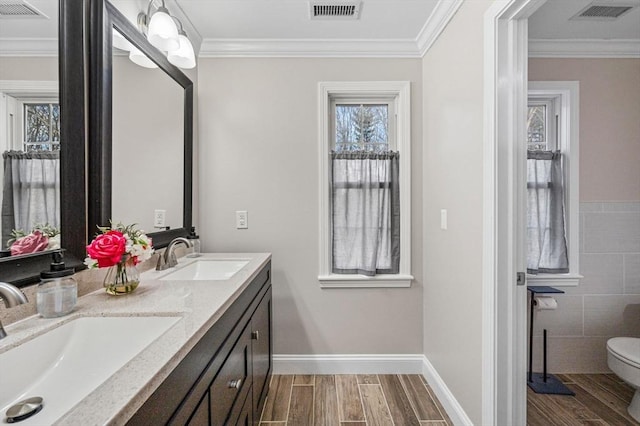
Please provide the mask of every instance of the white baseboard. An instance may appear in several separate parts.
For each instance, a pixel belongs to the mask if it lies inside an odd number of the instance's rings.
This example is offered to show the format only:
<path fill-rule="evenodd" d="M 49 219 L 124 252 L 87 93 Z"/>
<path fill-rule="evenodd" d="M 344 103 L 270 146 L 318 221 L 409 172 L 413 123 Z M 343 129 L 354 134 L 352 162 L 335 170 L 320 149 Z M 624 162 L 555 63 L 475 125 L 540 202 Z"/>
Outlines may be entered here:
<path fill-rule="evenodd" d="M 423 370 L 423 354 L 389 354 L 371 355 L 367 354 L 327 355 L 293 355 L 273 354 L 273 368 L 274 374 L 421 374 Z"/>
<path fill-rule="evenodd" d="M 473 426 L 473 424 L 462 407 L 456 399 L 427 357 L 423 355 L 423 364 L 422 373 L 433 390 L 436 396 L 455 425 Z"/>

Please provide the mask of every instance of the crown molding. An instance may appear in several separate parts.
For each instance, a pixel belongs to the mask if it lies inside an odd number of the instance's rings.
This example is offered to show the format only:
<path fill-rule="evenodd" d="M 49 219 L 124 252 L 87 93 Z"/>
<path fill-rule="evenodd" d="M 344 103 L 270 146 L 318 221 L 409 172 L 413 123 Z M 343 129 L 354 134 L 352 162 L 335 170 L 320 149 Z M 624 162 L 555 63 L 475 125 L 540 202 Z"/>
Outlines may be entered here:
<path fill-rule="evenodd" d="M 461 6 L 464 0 L 460 0 L 446 1 L 440 0 L 422 28 L 416 39 L 416 44 L 421 56 L 423 56 L 429 49 Z"/>
<path fill-rule="evenodd" d="M 371 58 L 421 58 L 435 41 L 465 0 L 440 0 L 415 39 L 266 39 L 203 39 L 198 57 L 203 58 L 226 57 L 306 57 Z M 58 56 L 58 39 L 31 39 L 7 38 L 0 40 L 0 56 Z M 194 46 L 199 42 L 197 35 Z"/>
<path fill-rule="evenodd" d="M 59 86 L 57 81 L 12 80 L 0 80 L 0 92 L 3 93 L 14 96 L 27 96 L 31 94 L 48 95 L 58 95 Z"/>
<path fill-rule="evenodd" d="M 58 56 L 58 38 L 0 38 L 0 57 L 51 57 Z"/>
<path fill-rule="evenodd" d="M 611 40 L 595 39 L 529 39 L 529 57 L 538 58 L 640 58 L 640 39 L 615 39 Z"/>
<path fill-rule="evenodd" d="M 413 58 L 420 57 L 415 41 L 410 39 L 372 40 L 326 39 L 204 39 L 199 54 L 199 58 L 224 57 L 380 57 Z"/>

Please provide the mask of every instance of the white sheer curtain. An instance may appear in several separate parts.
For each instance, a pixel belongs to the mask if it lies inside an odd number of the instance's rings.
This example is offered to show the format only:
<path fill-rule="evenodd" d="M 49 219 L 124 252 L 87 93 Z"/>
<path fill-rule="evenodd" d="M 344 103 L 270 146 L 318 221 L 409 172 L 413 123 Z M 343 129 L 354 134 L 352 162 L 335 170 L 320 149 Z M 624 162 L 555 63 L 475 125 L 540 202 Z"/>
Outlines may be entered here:
<path fill-rule="evenodd" d="M 564 203 L 564 187 L 562 167 L 562 156 L 561 152 L 539 151 L 529 151 L 527 159 L 528 191 L 527 219 L 528 245 L 527 272 L 532 274 L 543 273 L 568 273 L 569 271 L 565 230 Z"/>
<path fill-rule="evenodd" d="M 60 167 L 59 152 L 34 152 L 8 151 L 3 153 L 4 165 L 4 184 L 2 200 L 2 244 L 5 245 L 13 229 L 21 229 L 29 233 L 35 224 L 48 224 L 57 228 L 60 228 Z"/>
<path fill-rule="evenodd" d="M 371 276 L 378 274 L 395 274 L 399 272 L 400 247 L 400 213 L 398 171 L 399 156 L 397 152 L 374 153 L 368 152 L 332 152 L 332 213 L 333 273 L 346 274 L 360 274 Z"/>

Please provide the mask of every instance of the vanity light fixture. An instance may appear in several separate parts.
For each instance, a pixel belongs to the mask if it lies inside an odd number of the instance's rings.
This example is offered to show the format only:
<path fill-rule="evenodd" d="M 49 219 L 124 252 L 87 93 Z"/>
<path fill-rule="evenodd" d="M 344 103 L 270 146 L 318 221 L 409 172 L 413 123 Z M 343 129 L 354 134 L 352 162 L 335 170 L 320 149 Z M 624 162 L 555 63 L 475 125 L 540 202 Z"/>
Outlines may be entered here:
<path fill-rule="evenodd" d="M 114 29 L 112 33 L 112 42 L 113 46 L 121 50 L 127 51 L 131 51 L 134 47 L 120 32 L 115 29 Z"/>
<path fill-rule="evenodd" d="M 192 44 L 188 38 L 181 22 L 178 18 L 173 17 L 180 27 L 178 31 L 179 47 L 177 50 L 169 51 L 167 57 L 170 63 L 180 68 L 187 69 L 191 69 L 196 66 L 195 53 Z"/>
<path fill-rule="evenodd" d="M 158 65 L 150 59 L 150 58 L 137 48 L 131 44 L 131 49 L 129 55 L 129 59 L 136 64 L 143 67 L 148 68 L 158 68 Z"/>
<path fill-rule="evenodd" d="M 165 5 L 165 0 L 161 0 L 161 6 L 156 8 L 155 12 L 151 12 L 152 6 L 156 0 L 150 0 L 147 9 L 147 13 L 140 12 L 138 16 L 138 25 L 141 31 L 146 35 L 147 39 L 153 46 L 166 53 L 169 61 L 176 66 L 185 69 L 190 69 L 196 66 L 195 54 L 192 44 L 188 38 L 180 21 L 171 15 Z M 141 52 L 137 52 L 134 56 L 133 51 L 129 58 L 139 65 L 145 66 L 135 60 Z M 146 57 L 147 61 L 142 59 L 141 62 L 146 63 L 152 62 Z"/>
<path fill-rule="evenodd" d="M 177 50 L 180 46 L 178 38 L 178 29 L 169 12 L 165 5 L 164 0 L 162 0 L 162 5 L 151 15 L 151 7 L 155 0 L 150 0 L 145 18 L 145 22 L 147 25 L 147 38 L 150 43 L 162 51 L 170 51 Z"/>

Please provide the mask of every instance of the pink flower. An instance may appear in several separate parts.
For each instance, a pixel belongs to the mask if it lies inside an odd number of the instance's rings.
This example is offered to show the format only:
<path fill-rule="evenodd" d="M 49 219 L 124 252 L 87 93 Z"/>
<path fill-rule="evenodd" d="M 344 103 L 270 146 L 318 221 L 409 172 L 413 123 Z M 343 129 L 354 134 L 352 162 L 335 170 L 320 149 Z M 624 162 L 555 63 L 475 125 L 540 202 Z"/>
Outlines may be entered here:
<path fill-rule="evenodd" d="M 116 265 L 122 260 L 122 256 L 126 251 L 126 239 L 122 232 L 112 230 L 102 234 L 98 235 L 87 248 L 87 252 L 90 257 L 98 262 L 98 268 L 107 267 Z"/>
<path fill-rule="evenodd" d="M 48 238 L 39 231 L 34 231 L 33 233 L 21 238 L 17 240 L 12 244 L 10 249 L 12 256 L 31 253 L 41 251 L 47 248 L 49 243 Z"/>

